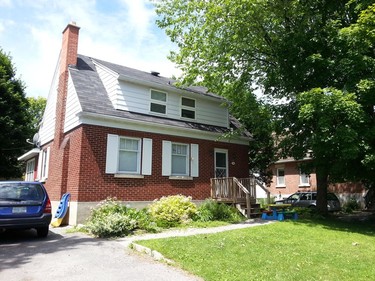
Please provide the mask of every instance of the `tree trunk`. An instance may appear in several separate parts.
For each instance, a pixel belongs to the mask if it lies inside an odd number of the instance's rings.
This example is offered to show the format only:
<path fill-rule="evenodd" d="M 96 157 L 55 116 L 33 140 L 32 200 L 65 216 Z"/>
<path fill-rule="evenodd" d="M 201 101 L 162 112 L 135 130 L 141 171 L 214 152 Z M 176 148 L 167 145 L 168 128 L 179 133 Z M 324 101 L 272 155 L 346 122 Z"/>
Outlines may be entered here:
<path fill-rule="evenodd" d="M 328 213 L 327 201 L 328 181 L 328 173 L 323 169 L 318 169 L 316 170 L 317 184 L 317 203 L 316 201 L 317 207 L 317 212 L 325 217 Z"/>

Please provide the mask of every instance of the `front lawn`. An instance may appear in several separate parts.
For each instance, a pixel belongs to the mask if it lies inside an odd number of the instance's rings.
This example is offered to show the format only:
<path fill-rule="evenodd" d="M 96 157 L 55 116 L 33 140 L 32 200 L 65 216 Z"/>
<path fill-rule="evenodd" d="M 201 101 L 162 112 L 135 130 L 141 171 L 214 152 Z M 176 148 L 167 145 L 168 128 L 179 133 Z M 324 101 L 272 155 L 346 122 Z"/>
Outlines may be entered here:
<path fill-rule="evenodd" d="M 141 241 L 136 242 L 158 251 L 163 254 L 166 258 L 174 260 L 180 267 L 208 281 L 229 280 L 340 280 L 372 280 L 375 275 L 375 268 L 373 264 L 375 257 L 375 230 L 373 222 L 361 223 L 350 223 L 333 220 L 301 220 L 280 222 L 272 224 L 214 234 Z"/>

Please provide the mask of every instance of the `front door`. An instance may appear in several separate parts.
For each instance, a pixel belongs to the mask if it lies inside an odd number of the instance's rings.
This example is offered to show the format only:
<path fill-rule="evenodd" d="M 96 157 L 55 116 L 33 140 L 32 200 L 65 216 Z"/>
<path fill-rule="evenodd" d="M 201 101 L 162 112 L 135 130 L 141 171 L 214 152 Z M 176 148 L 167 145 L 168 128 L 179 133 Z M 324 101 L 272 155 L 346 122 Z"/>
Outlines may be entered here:
<path fill-rule="evenodd" d="M 229 177 L 228 176 L 228 151 L 223 149 L 215 149 L 215 178 Z"/>

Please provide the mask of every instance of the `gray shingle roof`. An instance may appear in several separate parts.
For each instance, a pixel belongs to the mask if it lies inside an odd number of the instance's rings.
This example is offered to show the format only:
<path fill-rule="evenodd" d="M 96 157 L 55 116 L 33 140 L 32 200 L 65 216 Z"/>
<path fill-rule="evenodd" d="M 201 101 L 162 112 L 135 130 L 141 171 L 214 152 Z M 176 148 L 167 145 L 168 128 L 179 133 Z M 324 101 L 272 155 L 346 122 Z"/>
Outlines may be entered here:
<path fill-rule="evenodd" d="M 135 79 L 167 85 L 176 88 L 171 81 L 174 80 L 163 77 L 151 75 L 150 73 L 144 72 L 126 67 L 95 59 L 82 55 L 78 55 L 77 66 L 70 66 L 70 72 L 78 97 L 83 112 L 102 115 L 112 117 L 124 118 L 137 121 L 149 122 L 159 124 L 168 125 L 181 128 L 191 129 L 195 129 L 203 131 L 221 133 L 227 133 L 230 129 L 223 127 L 213 126 L 191 122 L 172 119 L 120 110 L 116 110 L 111 103 L 93 62 L 96 61 L 122 76 L 131 77 Z M 202 95 L 207 95 L 224 100 L 222 97 L 209 93 L 202 87 L 190 87 L 183 89 Z M 239 127 L 239 122 L 231 118 L 231 128 L 235 129 Z"/>

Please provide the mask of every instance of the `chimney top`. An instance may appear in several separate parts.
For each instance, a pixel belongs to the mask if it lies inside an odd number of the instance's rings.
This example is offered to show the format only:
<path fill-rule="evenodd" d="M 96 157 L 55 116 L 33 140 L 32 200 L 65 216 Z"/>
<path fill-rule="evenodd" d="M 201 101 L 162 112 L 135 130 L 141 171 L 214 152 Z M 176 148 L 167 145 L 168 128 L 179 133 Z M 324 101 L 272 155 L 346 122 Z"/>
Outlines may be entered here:
<path fill-rule="evenodd" d="M 160 73 L 156 71 L 151 71 L 151 73 L 150 71 L 151 75 L 155 76 L 159 76 Z"/>
<path fill-rule="evenodd" d="M 73 27 L 77 29 L 78 30 L 81 28 L 79 27 L 78 27 L 75 21 L 72 21 L 69 23 L 68 24 L 65 28 L 62 33 L 66 33 L 65 32 L 69 27 Z"/>

